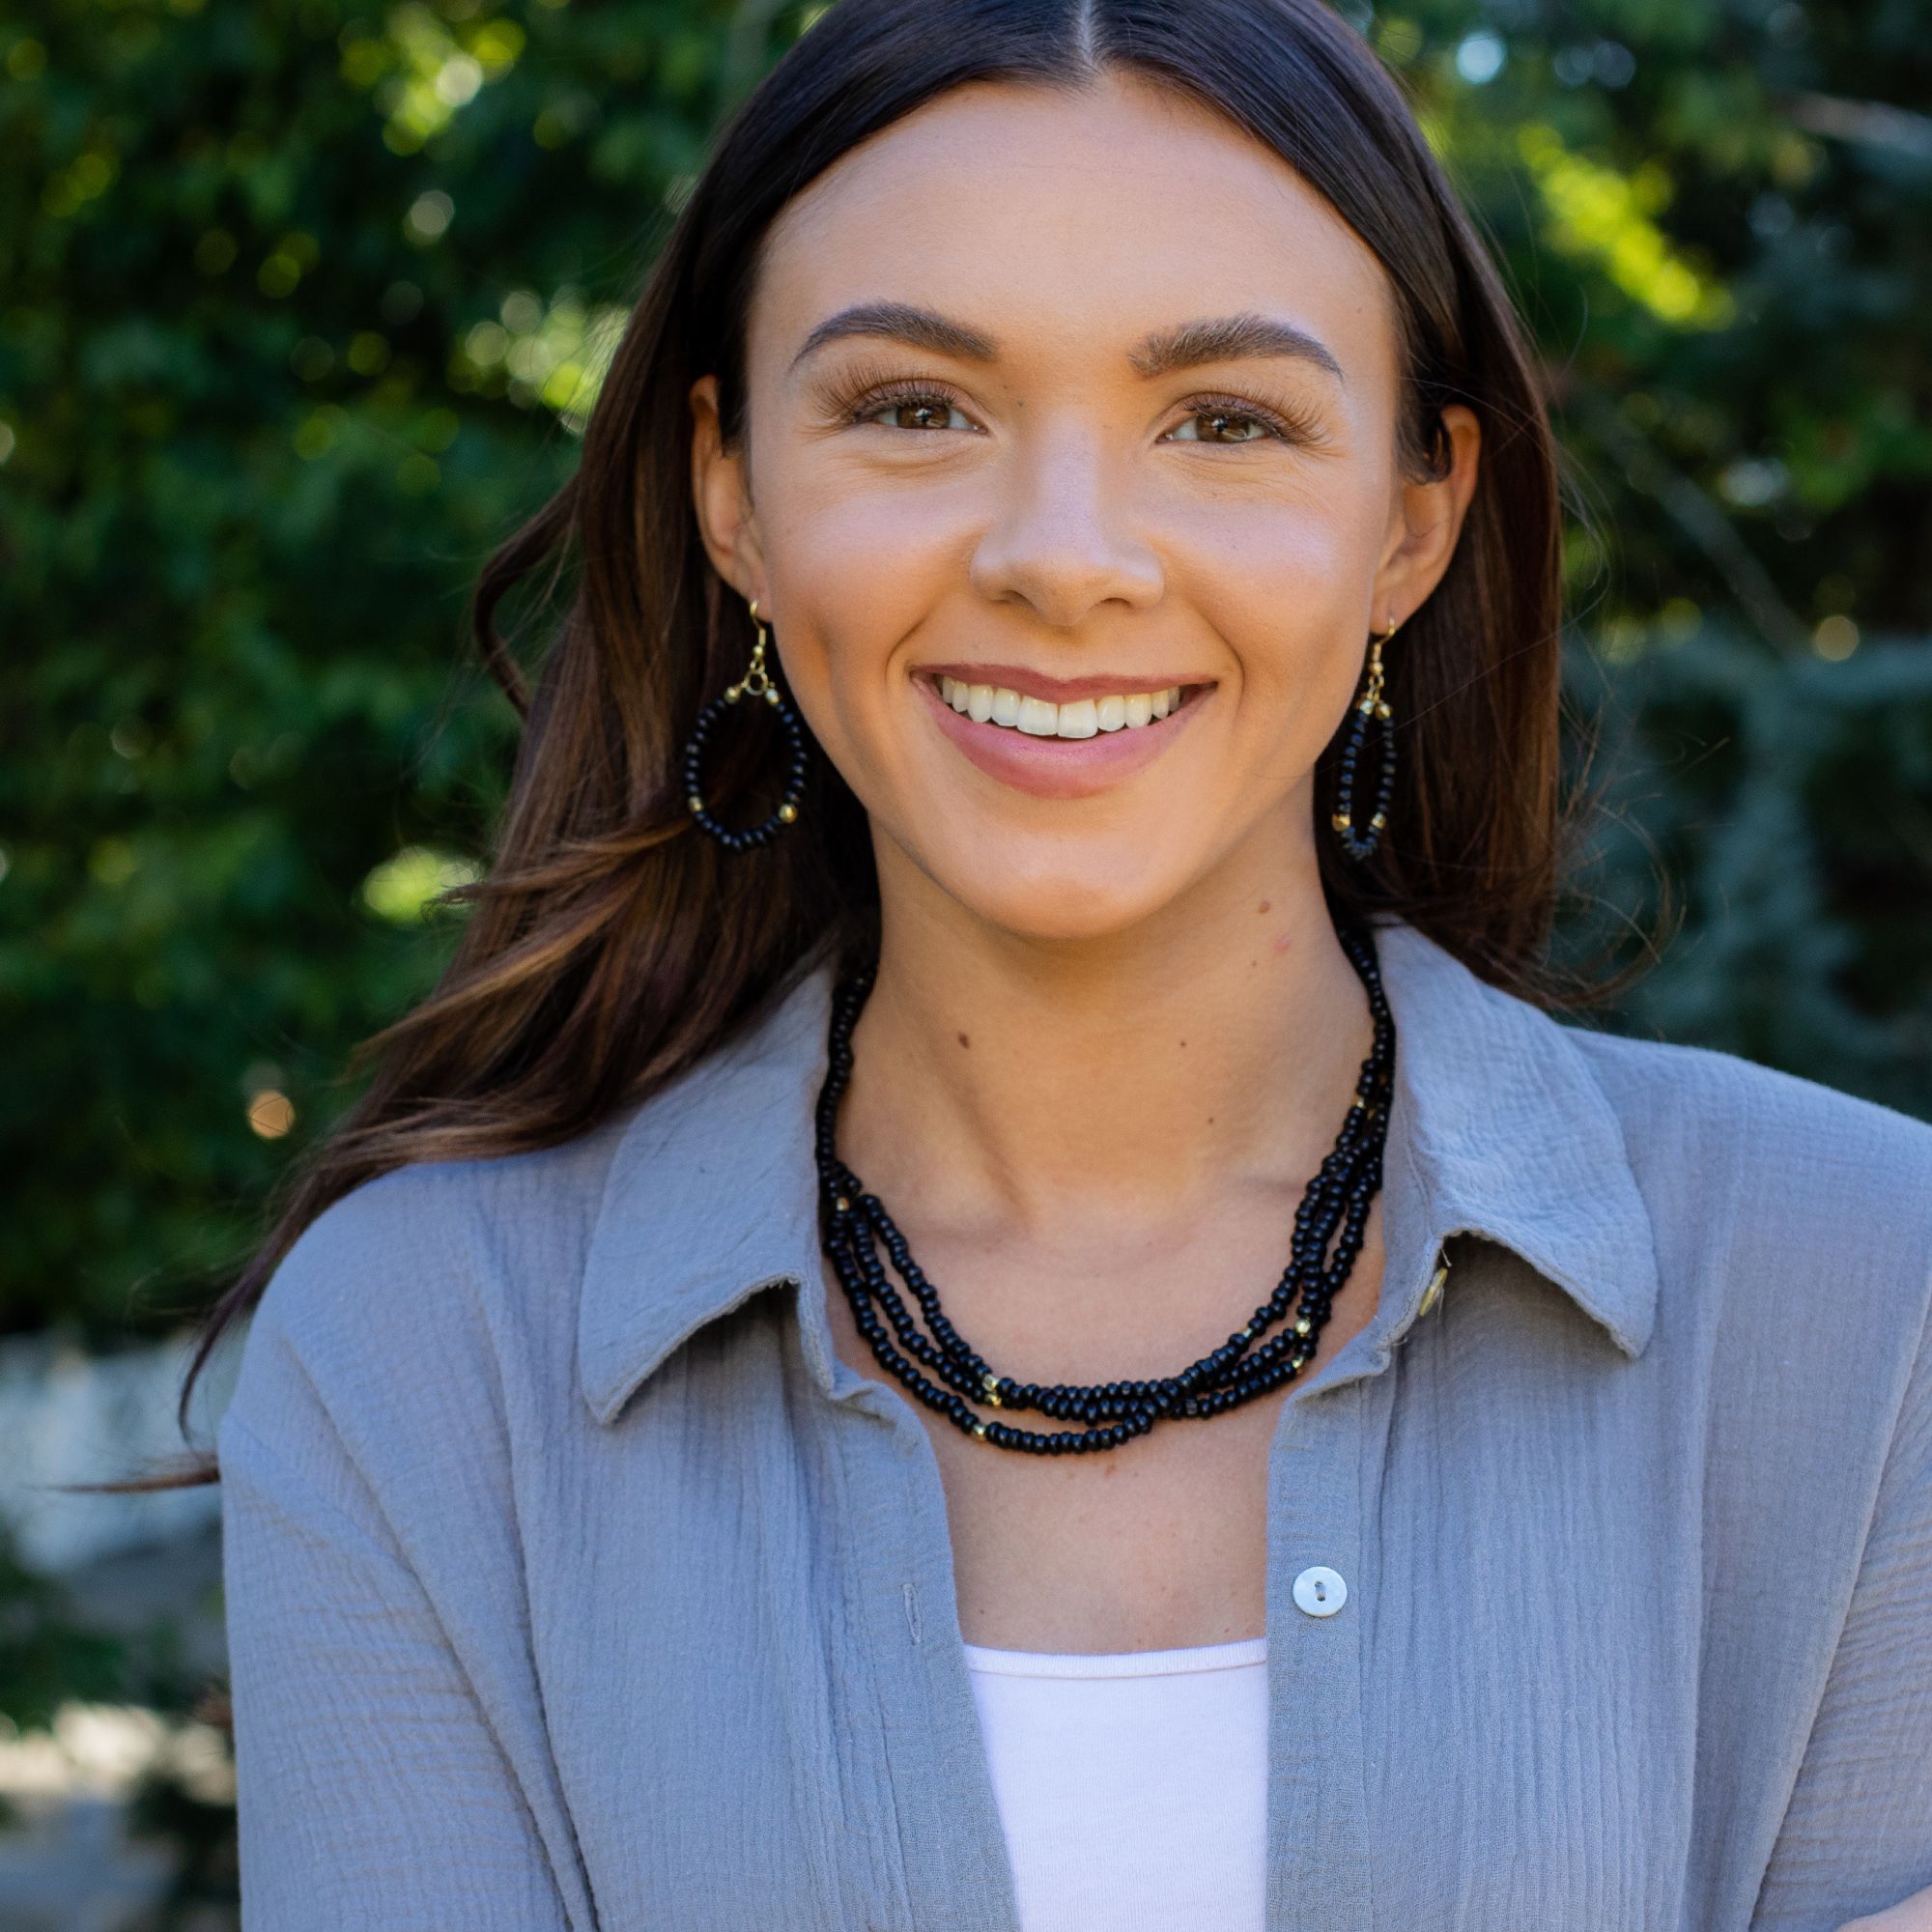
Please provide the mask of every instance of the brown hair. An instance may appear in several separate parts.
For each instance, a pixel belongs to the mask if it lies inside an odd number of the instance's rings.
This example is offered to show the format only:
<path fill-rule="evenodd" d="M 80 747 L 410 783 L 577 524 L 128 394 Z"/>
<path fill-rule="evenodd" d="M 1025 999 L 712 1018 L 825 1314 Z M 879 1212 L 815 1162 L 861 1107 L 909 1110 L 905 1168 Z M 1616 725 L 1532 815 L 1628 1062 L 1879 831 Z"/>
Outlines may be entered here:
<path fill-rule="evenodd" d="M 1546 1006 L 1588 1003 L 1617 988 L 1556 981 L 1543 964 L 1577 808 L 1559 799 L 1559 466 L 1529 346 L 1492 261 L 1396 83 L 1354 30 L 1316 0 L 841 0 L 804 34 L 729 121 L 648 272 L 588 423 L 577 474 L 481 571 L 472 617 L 483 657 L 526 720 L 498 851 L 487 878 L 444 896 L 474 902 L 469 923 L 435 992 L 356 1052 L 374 1077 L 332 1132 L 290 1174 L 269 1236 L 210 1313 L 180 1401 L 184 1435 L 193 1383 L 221 1334 L 255 1303 L 297 1236 L 333 1201 L 405 1163 L 488 1158 L 555 1145 L 650 1094 L 760 1015 L 810 966 L 876 938 L 877 888 L 863 808 L 815 748 L 800 820 L 763 848 L 726 853 L 693 825 L 680 780 L 680 748 L 699 708 L 745 667 L 753 624 L 708 563 L 691 500 L 689 387 L 715 371 L 726 440 L 745 435 L 744 347 L 763 236 L 785 203 L 853 146 L 952 86 L 980 79 L 1076 87 L 1116 67 L 1192 96 L 1273 150 L 1329 202 L 1381 262 L 1393 295 L 1405 384 L 1397 455 L 1410 476 L 1443 473 L 1445 402 L 1468 405 L 1483 431 L 1479 480 L 1449 571 L 1387 653 L 1400 758 L 1390 826 L 1373 862 L 1354 867 L 1321 838 L 1323 885 L 1338 915 L 1406 919 L 1493 983 Z M 548 563 L 547 593 L 569 575 L 571 594 L 531 690 L 495 622 L 507 594 Z M 741 824 L 764 816 L 761 734 L 742 731 L 716 752 L 707 790 L 721 816 Z M 213 1453 L 170 1472 L 74 1489 L 156 1490 L 219 1480 Z M 1337 746 L 1317 766 L 1318 810 L 1331 809 Z"/>

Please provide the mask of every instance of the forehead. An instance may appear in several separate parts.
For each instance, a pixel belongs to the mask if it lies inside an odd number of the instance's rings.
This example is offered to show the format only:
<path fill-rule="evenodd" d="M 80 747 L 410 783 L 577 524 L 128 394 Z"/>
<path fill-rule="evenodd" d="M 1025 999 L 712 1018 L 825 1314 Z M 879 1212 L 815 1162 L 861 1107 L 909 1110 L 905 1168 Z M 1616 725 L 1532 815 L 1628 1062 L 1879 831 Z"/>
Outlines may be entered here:
<path fill-rule="evenodd" d="M 1078 91 L 1009 82 L 971 83 L 937 98 L 846 154 L 780 213 L 766 239 L 753 305 L 750 347 L 753 368 L 781 369 L 814 324 L 853 300 L 914 301 L 986 328 L 1012 357 L 1086 355 L 1191 317 L 1261 310 L 1303 326 L 1330 344 L 1353 386 L 1393 378 L 1393 331 L 1383 272 L 1369 247 L 1285 160 L 1213 111 L 1175 92 L 1113 72 Z"/>

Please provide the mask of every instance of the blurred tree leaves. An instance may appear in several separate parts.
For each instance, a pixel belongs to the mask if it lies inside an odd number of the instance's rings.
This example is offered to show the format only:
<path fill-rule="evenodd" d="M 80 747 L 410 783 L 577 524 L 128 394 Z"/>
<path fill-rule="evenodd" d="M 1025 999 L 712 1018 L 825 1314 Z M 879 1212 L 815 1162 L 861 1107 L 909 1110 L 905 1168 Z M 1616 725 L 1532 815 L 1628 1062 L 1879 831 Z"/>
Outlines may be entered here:
<path fill-rule="evenodd" d="M 206 1290 L 183 1272 L 229 1263 L 257 1225 L 261 1191 L 281 1160 L 333 1114 L 345 1051 L 426 987 L 445 948 L 449 920 L 417 918 L 425 895 L 473 872 L 505 775 L 514 717 L 469 661 L 463 608 L 477 564 L 570 470 L 587 402 L 674 185 L 698 167 L 731 48 L 731 10 L 689 5 L 353 8 L 326 0 L 237 7 L 54 4 L 0 25 L 0 1018 L 7 1064 L 0 1103 L 11 1200 L 0 1250 L 0 1332 L 63 1315 L 98 1340 L 170 1323 Z"/>
<path fill-rule="evenodd" d="M 514 720 L 468 660 L 463 603 L 481 558 L 561 481 L 637 276 L 722 112 L 817 9 L 646 0 L 545 4 L 39 0 L 0 24 L 0 1118 L 10 1190 L 0 1255 L 0 1332 L 61 1318 L 99 1341 L 173 1323 L 246 1241 L 268 1179 L 333 1113 L 345 1051 L 427 986 L 453 917 L 418 917 L 426 895 L 474 869 L 501 791 Z M 1599 522 L 1571 531 L 1574 700 L 1606 722 L 1606 775 L 1626 821 L 1605 833 L 1598 880 L 1612 908 L 1646 906 L 1648 839 L 1688 893 L 1691 928 L 1619 1022 L 1725 1046 L 1932 1113 L 1926 886 L 1932 864 L 1928 372 L 1932 43 L 1904 0 L 1829 12 L 1784 0 L 1436 0 L 1355 18 L 1397 72 L 1501 255 L 1542 344 L 1579 494 Z"/>
<path fill-rule="evenodd" d="M 1574 951 L 1655 911 L 1654 859 L 1680 893 L 1688 924 L 1662 963 L 1608 1018 L 1631 1030 L 1724 1048 L 1932 1116 L 1932 589 L 1918 563 L 1932 531 L 1932 375 L 1922 320 L 1932 289 L 1932 55 L 1919 10 L 1607 0 L 1580 9 L 1504 0 L 1415 8 L 1365 23 L 1408 85 L 1433 139 L 1492 237 L 1540 340 L 1577 494 L 1599 526 L 1572 528 L 1568 552 L 1576 628 L 1567 681 L 1572 703 L 1605 734 L 1592 773 L 1618 817 L 1603 828 L 1592 883 L 1605 904 L 1564 935 Z"/>

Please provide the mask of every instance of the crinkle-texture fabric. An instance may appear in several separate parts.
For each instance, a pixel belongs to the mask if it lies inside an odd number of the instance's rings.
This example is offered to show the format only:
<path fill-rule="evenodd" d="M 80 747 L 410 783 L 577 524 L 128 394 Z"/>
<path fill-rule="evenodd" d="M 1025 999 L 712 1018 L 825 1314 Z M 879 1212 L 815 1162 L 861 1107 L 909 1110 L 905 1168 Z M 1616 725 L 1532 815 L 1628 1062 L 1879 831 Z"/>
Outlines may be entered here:
<path fill-rule="evenodd" d="M 1386 1270 L 1375 1320 L 1291 1389 L 1269 1447 L 1266 1926 L 1278 1932 L 1828 1932 L 1932 1883 L 1932 1125 L 1723 1053 L 1614 1037 L 1555 1019 L 1486 983 L 1416 928 L 1376 935 L 1400 1038 L 1384 1180 Z M 265 1292 L 219 1430 L 244 1927 L 250 1932 L 1020 1932 L 961 1639 L 939 1465 L 911 1399 L 835 1356 L 820 1267 L 811 1130 L 832 981 L 823 964 L 793 976 L 762 1016 L 671 1086 L 565 1147 L 523 1156 L 406 1168 L 357 1188 L 310 1226 Z M 1346 1581 L 1339 1612 L 1304 1612 L 1293 1583 L 1316 1565 Z"/>

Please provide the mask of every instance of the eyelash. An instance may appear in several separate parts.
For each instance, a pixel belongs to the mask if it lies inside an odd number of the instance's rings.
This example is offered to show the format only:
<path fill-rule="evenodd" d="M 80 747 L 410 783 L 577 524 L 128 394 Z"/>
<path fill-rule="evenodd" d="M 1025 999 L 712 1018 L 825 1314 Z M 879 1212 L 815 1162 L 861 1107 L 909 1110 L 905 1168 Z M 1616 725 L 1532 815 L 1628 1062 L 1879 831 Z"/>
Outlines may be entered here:
<path fill-rule="evenodd" d="M 1198 439 L 1206 447 L 1238 447 L 1268 439 L 1288 443 L 1310 443 L 1322 440 L 1319 424 L 1312 416 L 1291 409 L 1272 409 L 1250 400 L 1228 395 L 1208 395 L 1190 399 L 1184 422 L 1197 416 L 1219 415 L 1259 423 L 1269 433 L 1265 439 L 1237 438 L 1225 441 Z M 834 411 L 847 426 L 860 426 L 888 406 L 904 407 L 920 404 L 936 404 L 946 408 L 960 408 L 957 397 L 942 385 L 912 379 L 876 380 L 862 374 L 855 386 L 834 398 Z"/>

